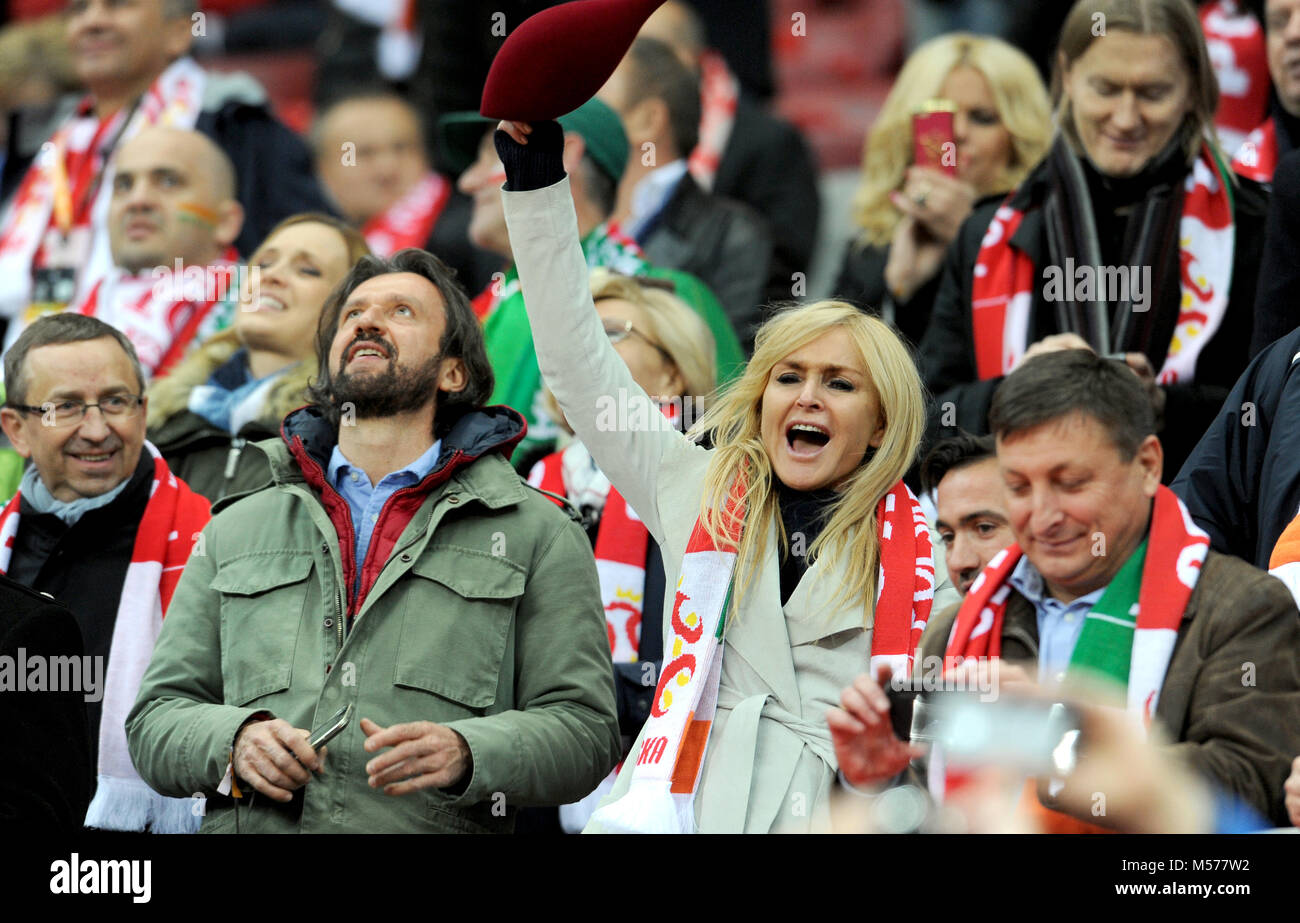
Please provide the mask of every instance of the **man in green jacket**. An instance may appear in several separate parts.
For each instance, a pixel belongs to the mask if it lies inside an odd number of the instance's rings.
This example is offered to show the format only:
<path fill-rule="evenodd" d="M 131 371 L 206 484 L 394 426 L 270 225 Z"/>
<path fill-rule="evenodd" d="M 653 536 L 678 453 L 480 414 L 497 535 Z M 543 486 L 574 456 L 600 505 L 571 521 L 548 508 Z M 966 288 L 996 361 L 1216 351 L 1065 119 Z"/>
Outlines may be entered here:
<path fill-rule="evenodd" d="M 593 788 L 619 758 L 619 736 L 606 631 L 591 550 L 577 522 L 519 480 L 506 459 L 527 428 L 510 408 L 482 406 L 494 387 L 480 328 L 464 293 L 440 261 L 424 252 L 408 251 L 391 260 L 363 259 L 323 309 L 316 345 L 321 370 L 315 404 L 287 416 L 279 439 L 258 444 L 270 457 L 274 484 L 221 507 L 187 563 L 127 725 L 131 756 L 142 777 L 160 793 L 208 795 L 204 832 L 510 832 L 518 807 L 573 802 Z M 325 750 L 308 747 L 308 734 L 350 703 L 354 717 Z"/>

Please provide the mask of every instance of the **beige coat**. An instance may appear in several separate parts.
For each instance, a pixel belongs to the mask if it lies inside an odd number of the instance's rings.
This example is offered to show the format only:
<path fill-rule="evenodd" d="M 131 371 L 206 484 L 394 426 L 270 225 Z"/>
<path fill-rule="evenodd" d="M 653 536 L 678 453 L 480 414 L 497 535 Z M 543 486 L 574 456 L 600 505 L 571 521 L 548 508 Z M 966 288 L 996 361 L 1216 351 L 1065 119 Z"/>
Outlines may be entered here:
<path fill-rule="evenodd" d="M 777 544 L 773 534 L 754 591 L 747 596 L 726 635 L 717 714 L 707 749 L 694 808 L 699 832 L 807 831 L 826 828 L 828 799 L 837 768 L 824 713 L 838 703 L 841 689 L 868 668 L 871 643 L 871 612 L 829 605 L 844 571 L 835 560 L 818 560 L 806 573 L 785 606 L 781 607 Z M 544 190 L 503 193 L 510 235 L 543 377 L 594 460 L 636 511 L 661 547 L 667 587 L 675 586 L 688 539 L 697 517 L 709 452 L 672 431 L 633 430 L 609 410 L 648 400 L 608 341 L 592 302 L 567 179 Z M 956 601 L 936 539 L 936 612 Z M 632 765 L 627 762 L 610 797 L 620 797 L 628 788 Z M 663 625 L 668 628 L 671 594 L 666 594 Z"/>

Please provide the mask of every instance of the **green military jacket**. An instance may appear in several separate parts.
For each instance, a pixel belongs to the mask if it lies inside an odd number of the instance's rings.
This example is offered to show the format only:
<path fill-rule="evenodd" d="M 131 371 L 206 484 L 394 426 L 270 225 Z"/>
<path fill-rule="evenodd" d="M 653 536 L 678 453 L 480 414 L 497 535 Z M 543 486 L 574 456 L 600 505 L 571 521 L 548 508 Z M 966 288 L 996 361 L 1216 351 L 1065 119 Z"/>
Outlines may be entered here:
<path fill-rule="evenodd" d="M 242 724 L 262 712 L 304 729 L 314 728 L 346 703 L 355 704 L 355 719 L 329 746 L 325 766 L 287 807 L 261 795 L 239 803 L 239 827 L 244 832 L 510 832 L 518 807 L 572 802 L 588 794 L 618 761 L 620 745 L 608 645 L 592 552 L 580 527 L 553 503 L 521 482 L 505 457 L 523 429 L 517 414 L 500 407 L 464 417 L 445 438 L 435 470 L 421 485 L 398 492 L 428 490 L 384 560 L 366 563 L 378 576 L 360 604 L 350 604 L 338 530 L 323 500 L 346 518 L 347 504 L 322 479 L 335 433 L 313 410 L 296 411 L 284 423 L 287 438 L 258 443 L 270 460 L 274 484 L 219 508 L 185 567 L 127 725 L 130 754 L 143 779 L 163 794 L 212 796 L 227 771 L 232 743 Z M 459 731 L 472 751 L 472 773 L 452 790 L 429 789 L 392 797 L 367 785 L 363 716 L 383 726 L 426 719 Z M 236 820 L 230 799 L 209 797 L 202 832 L 233 832 Z M 381 542 L 382 513 L 371 546 Z"/>

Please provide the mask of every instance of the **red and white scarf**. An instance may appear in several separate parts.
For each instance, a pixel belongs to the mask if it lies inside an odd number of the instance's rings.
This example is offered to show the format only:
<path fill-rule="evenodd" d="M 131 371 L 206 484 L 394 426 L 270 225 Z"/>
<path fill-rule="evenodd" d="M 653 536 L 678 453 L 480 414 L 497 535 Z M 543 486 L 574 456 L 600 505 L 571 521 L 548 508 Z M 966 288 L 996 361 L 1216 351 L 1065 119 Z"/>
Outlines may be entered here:
<path fill-rule="evenodd" d="M 1169 488 L 1160 485 L 1155 495 L 1140 590 L 1127 691 L 1127 709 L 1149 725 L 1154 715 L 1183 614 L 1200 575 L 1209 547 L 1208 535 L 1194 523 L 1185 505 Z M 956 616 L 946 651 L 946 666 L 952 667 L 969 658 L 1000 658 L 1006 602 L 1013 588 L 1007 580 L 1024 552 L 1015 543 L 993 557 L 970 588 Z"/>
<path fill-rule="evenodd" d="M 1228 188 L 1209 151 L 1204 150 L 1187 176 L 1180 230 L 1181 302 L 1176 327 L 1157 380 L 1163 385 L 1192 382 L 1199 354 L 1222 323 L 1228 305 L 1236 234 Z M 986 380 L 1010 373 L 1029 346 L 1030 317 L 1039 270 L 1028 256 L 1010 243 L 1026 214 L 1010 206 L 1015 191 L 997 211 L 983 239 L 974 267 L 972 290 L 972 319 L 978 379 Z"/>
<path fill-rule="evenodd" d="M 76 113 L 41 148 L 0 221 L 0 316 L 11 318 L 7 342 L 11 343 L 30 319 L 24 316 L 31 301 L 34 270 L 45 265 L 44 244 L 48 232 L 82 230 L 93 235 L 89 257 L 78 273 L 75 301 L 81 299 L 113 266 L 106 227 L 113 182 L 111 154 L 144 127 L 157 124 L 192 130 L 200 114 L 207 74 L 191 58 L 183 57 L 170 64 L 144 94 L 134 111 L 121 110 L 105 121 L 93 116 L 93 99 L 83 100 Z M 56 189 L 62 185 L 70 192 L 71 211 L 64 215 L 56 206 Z"/>
<path fill-rule="evenodd" d="M 145 448 L 153 458 L 154 472 L 149 498 L 140 521 L 122 589 L 113 630 L 101 713 L 96 793 L 85 818 L 85 826 L 106 829 L 165 833 L 196 832 L 202 817 L 192 798 L 168 798 L 155 793 L 136 773 L 128 752 L 124 722 L 134 703 L 165 614 L 195 540 L 210 518 L 210 504 L 171 472 L 156 448 L 146 441 Z M 7 573 L 20 523 L 21 494 L 16 494 L 0 513 L 0 573 Z"/>
<path fill-rule="evenodd" d="M 194 283 L 168 270 L 136 274 L 117 269 L 96 283 L 88 296 L 76 309 L 81 314 L 98 318 L 122 331 L 132 344 L 147 376 L 159 379 L 194 346 L 229 325 L 239 290 L 237 274 L 240 270 L 238 255 L 233 248 L 228 248 L 223 258 L 205 267 L 187 267 L 192 271 L 203 270 Z"/>
<path fill-rule="evenodd" d="M 1267 114 L 1271 81 L 1267 58 L 1266 38 L 1262 25 L 1253 14 L 1242 9 L 1238 0 L 1215 0 L 1202 6 L 1200 18 L 1208 52 L 1220 89 L 1219 104 L 1215 116 L 1215 126 L 1226 150 L 1234 150 Z"/>
<path fill-rule="evenodd" d="M 617 490 L 601 476 L 600 480 L 607 491 L 604 496 L 594 551 L 612 658 L 615 663 L 637 662 L 639 658 L 645 582 L 645 564 L 650 534 L 639 517 Z M 564 473 L 576 464 L 590 464 L 590 455 L 580 443 L 574 443 L 561 452 L 552 453 L 538 462 L 530 473 L 528 483 L 543 490 L 575 500 Z"/>
<path fill-rule="evenodd" d="M 1232 163 L 1232 170 L 1241 176 L 1254 181 L 1267 184 L 1271 183 L 1277 167 L 1279 156 L 1276 119 L 1271 117 L 1251 132 L 1237 150 Z"/>
<path fill-rule="evenodd" d="M 701 117 L 698 142 L 688 161 L 689 172 L 704 191 L 711 191 L 719 167 L 733 129 L 740 90 L 739 81 L 730 70 L 723 56 L 716 52 L 706 50 L 700 58 L 700 71 Z"/>
<path fill-rule="evenodd" d="M 687 545 L 671 608 L 669 641 L 651 713 L 642 733 L 640 750 L 628 757 L 636 760 L 628 792 L 621 798 L 597 810 L 591 819 L 611 832 L 646 833 L 677 833 L 694 831 L 694 800 L 717 702 L 727 610 L 731 606 L 733 577 L 742 528 L 746 487 L 743 477 L 733 483 L 722 524 L 733 524 L 722 547 L 717 547 L 698 518 Z M 930 614 L 935 585 L 934 563 L 927 522 L 914 495 L 901 481 L 878 503 L 877 514 L 881 553 L 881 571 L 875 608 L 870 668 L 886 662 L 901 675 L 910 675 L 916 648 Z"/>
<path fill-rule="evenodd" d="M 374 255 L 386 258 L 404 249 L 411 248 L 425 249 L 431 234 L 451 194 L 451 184 L 440 174 L 430 171 L 415 186 L 384 212 L 371 218 L 361 231 Z"/>

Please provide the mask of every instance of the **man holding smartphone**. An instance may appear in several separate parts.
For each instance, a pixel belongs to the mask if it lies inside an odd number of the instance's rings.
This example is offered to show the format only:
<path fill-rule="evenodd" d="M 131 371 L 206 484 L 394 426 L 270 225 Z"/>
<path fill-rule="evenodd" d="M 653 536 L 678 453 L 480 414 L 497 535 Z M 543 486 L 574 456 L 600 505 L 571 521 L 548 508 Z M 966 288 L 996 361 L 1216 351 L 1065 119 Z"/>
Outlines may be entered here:
<path fill-rule="evenodd" d="M 387 260 L 364 257 L 325 306 L 318 328 L 316 402 L 285 417 L 281 438 L 259 444 L 273 463 L 274 484 L 223 506 L 189 561 L 127 725 L 131 755 L 143 778 L 159 792 L 209 794 L 205 832 L 511 832 L 518 807 L 574 802 L 596 785 L 618 759 L 620 743 L 605 625 L 591 549 L 577 521 L 519 480 L 507 459 L 526 429 L 519 414 L 505 406 L 483 407 L 493 385 L 479 325 L 465 294 L 439 260 L 424 251 L 406 250 Z M 329 765 L 309 744 L 309 728 L 328 733 L 339 722 L 346 724 L 330 745 Z M 335 714 L 352 704 L 357 720 Z"/>

